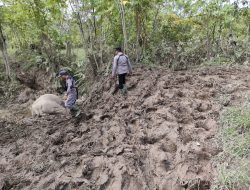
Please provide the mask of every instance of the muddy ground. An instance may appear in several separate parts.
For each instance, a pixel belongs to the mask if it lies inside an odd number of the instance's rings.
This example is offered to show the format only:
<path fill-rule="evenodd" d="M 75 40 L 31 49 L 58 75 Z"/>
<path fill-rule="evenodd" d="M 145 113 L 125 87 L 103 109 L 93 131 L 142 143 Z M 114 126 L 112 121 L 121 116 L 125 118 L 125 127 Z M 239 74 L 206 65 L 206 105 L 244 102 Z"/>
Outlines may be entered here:
<path fill-rule="evenodd" d="M 77 119 L 67 119 L 63 116 L 47 116 L 40 118 L 32 118 L 28 107 L 32 101 L 10 104 L 0 112 L 0 190 L 16 190 L 20 189 L 39 190 L 44 189 L 69 190 L 73 189 L 86 190 L 182 190 L 203 190 L 210 189 L 217 172 L 215 163 L 213 159 L 221 150 L 216 137 L 218 131 L 220 114 L 224 107 L 240 103 L 242 95 L 250 93 L 250 69 L 237 67 L 223 68 L 207 68 L 184 71 L 170 71 L 162 69 L 153 69 L 141 67 L 135 69 L 133 74 L 128 80 L 129 95 L 125 98 L 118 94 L 112 95 L 113 82 L 107 78 L 96 84 L 89 98 L 79 104 L 84 113 Z"/>

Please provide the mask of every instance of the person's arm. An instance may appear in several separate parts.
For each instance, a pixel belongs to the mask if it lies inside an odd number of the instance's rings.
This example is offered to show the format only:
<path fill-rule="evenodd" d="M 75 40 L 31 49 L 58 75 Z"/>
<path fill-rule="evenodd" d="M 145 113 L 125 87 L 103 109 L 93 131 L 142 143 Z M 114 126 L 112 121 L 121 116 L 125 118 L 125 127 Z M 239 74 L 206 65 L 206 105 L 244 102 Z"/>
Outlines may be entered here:
<path fill-rule="evenodd" d="M 112 77 L 115 77 L 116 72 L 117 68 L 117 56 L 115 56 L 114 59 L 112 69 Z"/>
<path fill-rule="evenodd" d="M 72 80 L 68 79 L 66 80 L 67 86 L 66 96 L 67 94 L 68 96 L 71 90 L 72 84 L 73 86 Z"/>

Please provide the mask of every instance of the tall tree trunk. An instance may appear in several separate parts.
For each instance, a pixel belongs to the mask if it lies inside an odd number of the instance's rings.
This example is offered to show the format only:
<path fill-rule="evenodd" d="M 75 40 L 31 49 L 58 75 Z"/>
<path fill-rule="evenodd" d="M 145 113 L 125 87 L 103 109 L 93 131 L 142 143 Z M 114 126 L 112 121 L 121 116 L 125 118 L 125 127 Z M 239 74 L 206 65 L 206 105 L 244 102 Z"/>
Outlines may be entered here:
<path fill-rule="evenodd" d="M 83 47 L 83 48 L 85 52 L 86 50 L 88 55 L 88 50 L 87 43 L 86 44 L 84 29 L 82 19 L 83 15 L 82 17 L 80 10 L 79 12 L 80 6 L 80 4 L 78 0 L 77 0 L 77 4 L 74 4 L 77 6 L 77 10 L 75 10 L 71 2 L 72 1 L 69 1 L 72 9 L 74 13 L 75 12 L 77 15 L 77 21 L 79 28 L 81 36 Z"/>
<path fill-rule="evenodd" d="M 224 49 L 223 43 L 222 30 L 222 25 L 223 27 L 221 20 L 220 23 L 218 32 L 218 36 L 217 49 L 216 47 L 217 51 L 217 52 L 221 52 L 221 50 L 224 55 L 226 54 L 226 53 Z"/>
<path fill-rule="evenodd" d="M 89 55 L 94 58 L 90 60 L 94 60 L 97 72 L 99 70 L 99 66 L 96 56 L 94 44 L 94 40 L 92 34 L 92 30 L 90 25 L 88 25 L 89 33 L 89 37 L 90 41 L 89 46 L 90 44 L 90 50 Z M 91 63 L 92 65 L 92 62 Z"/>
<path fill-rule="evenodd" d="M 84 31 L 82 22 L 81 17 L 78 11 L 77 15 L 78 19 L 78 25 L 80 30 L 82 42 L 84 46 L 85 44 L 84 35 Z"/>
<path fill-rule="evenodd" d="M 53 48 L 52 42 L 50 38 L 47 33 L 48 32 L 43 32 L 40 37 L 40 42 L 41 40 L 40 44 L 41 42 L 42 51 L 47 57 L 49 61 L 49 67 L 53 69 L 53 71 L 57 72 L 59 65 L 54 63 L 56 63 L 55 59 L 56 57 L 56 52 L 55 48 Z"/>
<path fill-rule="evenodd" d="M 99 44 L 100 44 L 100 64 L 103 64 L 104 63 L 103 58 L 103 49 L 104 51 L 103 46 L 104 48 L 103 44 L 105 41 L 105 33 L 102 25 L 100 26 L 101 28 L 101 36 Z"/>
<path fill-rule="evenodd" d="M 96 54 L 95 52 L 97 49 L 99 53 L 100 49 L 95 46 L 97 41 L 97 34 L 96 19 L 95 14 L 94 1 L 92 0 L 91 2 L 92 10 L 92 14 L 93 24 L 91 20 L 91 22 L 89 26 L 89 31 L 90 41 L 91 53 L 94 59 L 97 71 L 98 69 L 99 71 L 99 60 L 97 56 L 96 58 Z M 93 30 L 94 32 L 94 38 L 93 35 Z M 92 25 L 92 28 L 91 26 Z"/>
<path fill-rule="evenodd" d="M 4 35 L 3 34 L 3 30 L 1 24 L 0 25 L 0 48 L 2 53 L 5 66 L 6 72 L 6 76 L 10 79 L 11 74 L 10 70 L 9 57 L 8 59 L 7 47 Z"/>
<path fill-rule="evenodd" d="M 69 41 L 67 41 L 66 44 L 66 56 L 67 58 L 71 58 L 71 57 L 72 43 Z"/>
<path fill-rule="evenodd" d="M 91 1 L 92 11 L 93 25 L 94 30 L 95 38 L 97 37 L 97 33 L 96 22 L 95 9 L 95 5 L 93 0 Z"/>
<path fill-rule="evenodd" d="M 209 34 L 209 32 L 207 32 L 207 43 L 206 41 L 207 45 L 207 59 L 210 60 L 211 50 L 211 42 Z"/>
<path fill-rule="evenodd" d="M 206 39 L 207 53 L 207 59 L 210 60 L 211 52 L 211 42 L 210 35 L 209 30 L 210 32 L 209 25 L 209 18 L 205 19 L 207 20 L 206 25 L 206 35 L 207 39 Z"/>
<path fill-rule="evenodd" d="M 15 44 L 16 48 L 17 46 L 20 51 L 23 46 L 23 44 L 19 33 L 18 28 L 14 27 L 16 28 L 12 29 L 12 31 L 14 34 L 14 38 L 16 38 L 17 42 L 17 43 Z"/>
<path fill-rule="evenodd" d="M 250 23 L 248 21 L 248 28 L 247 39 L 249 43 L 250 37 Z M 249 54 L 250 56 L 249 51 L 247 51 L 246 56 L 246 60 L 250 59 L 249 58 Z"/>
<path fill-rule="evenodd" d="M 79 11 L 80 5 L 79 1 L 77 1 L 77 4 L 74 4 L 77 6 L 77 10 L 75 10 L 71 1 L 69 1 L 72 11 L 76 13 L 77 15 L 77 22 L 79 27 L 84 50 L 89 57 L 90 62 L 91 66 L 93 69 L 94 75 L 98 74 L 97 73 L 98 68 L 99 70 L 98 64 L 95 53 L 94 52 L 93 42 L 91 26 L 90 27 L 88 23 L 89 34 L 88 38 L 89 40 L 90 48 L 87 44 L 85 38 L 83 25 L 82 20 L 82 15 L 80 14 L 81 12 Z M 94 65 L 93 63 L 94 60 Z"/>
<path fill-rule="evenodd" d="M 141 15 L 140 15 L 141 13 L 139 5 L 137 8 L 136 6 L 135 14 L 136 30 L 137 35 L 136 36 L 136 62 L 139 62 L 141 54 L 142 39 L 141 36 L 141 23 L 142 25 L 141 19 Z"/>
<path fill-rule="evenodd" d="M 71 1 L 69 1 L 69 3 L 73 12 L 75 12 L 77 15 L 77 23 L 79 27 L 81 39 L 83 44 L 84 49 L 83 47 L 84 51 L 88 48 L 85 48 L 85 43 L 86 45 L 84 35 L 83 23 L 82 22 L 81 16 L 78 10 L 77 11 L 75 10 Z"/>
<path fill-rule="evenodd" d="M 128 42 L 127 38 L 126 23 L 125 15 L 125 11 L 123 3 L 122 4 L 121 0 L 118 0 L 118 6 L 120 14 L 122 26 L 123 36 L 124 39 L 123 44 L 124 53 L 126 52 L 127 48 L 127 40 Z"/>

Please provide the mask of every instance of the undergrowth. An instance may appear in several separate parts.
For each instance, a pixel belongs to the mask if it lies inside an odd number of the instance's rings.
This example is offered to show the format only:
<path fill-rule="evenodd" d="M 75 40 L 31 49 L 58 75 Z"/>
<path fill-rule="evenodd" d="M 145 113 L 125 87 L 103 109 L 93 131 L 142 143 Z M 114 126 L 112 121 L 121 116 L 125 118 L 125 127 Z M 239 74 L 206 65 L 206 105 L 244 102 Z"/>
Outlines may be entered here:
<path fill-rule="evenodd" d="M 219 189 L 228 190 L 250 190 L 250 127 L 250 102 L 248 101 L 243 105 L 236 107 L 229 107 L 222 113 L 221 120 L 222 127 L 220 128 L 219 138 L 222 144 L 223 152 L 218 155 L 217 159 L 218 167 L 218 175 L 213 189 L 221 190 Z"/>

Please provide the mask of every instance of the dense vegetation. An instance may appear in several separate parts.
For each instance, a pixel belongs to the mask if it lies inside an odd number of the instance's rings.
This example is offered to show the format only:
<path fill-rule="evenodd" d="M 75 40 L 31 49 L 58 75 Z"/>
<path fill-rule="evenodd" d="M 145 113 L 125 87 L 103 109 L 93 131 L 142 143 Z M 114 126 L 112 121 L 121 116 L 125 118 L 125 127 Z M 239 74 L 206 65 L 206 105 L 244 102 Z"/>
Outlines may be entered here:
<path fill-rule="evenodd" d="M 87 64 L 88 73 L 95 76 L 99 71 L 109 67 L 114 47 L 121 45 L 134 62 L 140 62 L 148 64 L 160 64 L 172 68 L 184 68 L 202 63 L 222 63 L 226 62 L 235 63 L 246 63 L 249 53 L 250 15 L 249 2 L 245 0 L 238 1 L 216 0 L 205 1 L 201 0 L 171 0 L 167 1 L 161 0 L 107 0 L 103 1 L 95 0 L 2 0 L 0 10 L 0 40 L 3 62 L 5 66 L 6 75 L 10 77 L 12 72 L 10 66 L 10 53 L 14 52 L 16 57 L 21 54 L 26 55 L 31 53 L 34 57 L 33 61 L 49 67 L 54 71 L 65 61 L 78 70 L 84 70 Z M 73 55 L 76 48 L 81 48 L 83 53 L 76 60 Z"/>

